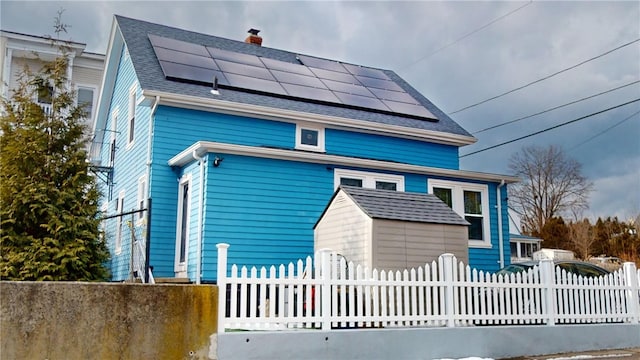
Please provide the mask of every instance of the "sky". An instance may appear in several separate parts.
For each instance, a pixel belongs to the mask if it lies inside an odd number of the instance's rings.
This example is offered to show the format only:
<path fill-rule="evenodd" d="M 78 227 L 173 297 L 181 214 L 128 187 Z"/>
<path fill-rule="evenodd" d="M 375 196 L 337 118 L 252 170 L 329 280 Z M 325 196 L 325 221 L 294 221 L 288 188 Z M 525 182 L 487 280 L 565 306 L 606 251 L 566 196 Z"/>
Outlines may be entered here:
<path fill-rule="evenodd" d="M 87 44 L 87 52 L 106 53 L 114 13 L 130 17 L 231 39 L 244 40 L 250 28 L 260 29 L 264 46 L 394 71 L 477 138 L 477 143 L 461 148 L 460 169 L 510 175 L 509 158 L 526 146 L 560 146 L 568 156 L 582 164 L 582 174 L 594 185 L 589 209 L 582 214 L 592 220 L 616 216 L 625 222 L 640 215 L 640 100 L 621 106 L 640 97 L 640 2 L 634 1 L 501 1 L 388 1 L 372 2 L 314 1 L 256 2 L 234 1 L 2 1 L 0 5 L 0 29 L 35 35 L 52 35 L 56 13 L 63 8 L 62 22 L 69 25 L 64 38 Z M 520 137 L 524 139 L 487 150 L 479 151 Z M 512 122 L 490 130 L 480 131 L 506 122 Z"/>

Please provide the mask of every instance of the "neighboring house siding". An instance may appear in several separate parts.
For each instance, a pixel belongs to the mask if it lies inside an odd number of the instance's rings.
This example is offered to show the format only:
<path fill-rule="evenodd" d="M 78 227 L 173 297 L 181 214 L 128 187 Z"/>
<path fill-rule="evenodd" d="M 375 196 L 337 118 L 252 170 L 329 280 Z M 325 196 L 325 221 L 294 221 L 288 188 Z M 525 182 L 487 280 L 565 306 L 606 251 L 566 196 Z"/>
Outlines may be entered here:
<path fill-rule="evenodd" d="M 134 133 L 134 142 L 128 146 L 127 130 L 128 126 L 128 113 L 129 89 L 137 80 L 131 63 L 123 50 L 116 79 L 114 95 L 111 101 L 109 115 L 106 127 L 109 131 L 105 135 L 102 150 L 102 161 L 104 166 L 108 166 L 111 157 L 112 115 L 114 109 L 118 109 L 117 125 L 115 134 L 116 142 L 113 177 L 113 196 L 107 211 L 107 215 L 112 215 L 116 213 L 115 201 L 121 191 L 125 191 L 125 201 L 122 209 L 118 209 L 118 213 L 130 211 L 138 208 L 137 199 L 138 179 L 147 173 L 146 161 L 147 155 L 148 121 L 151 112 L 148 106 L 136 105 L 136 119 Z M 111 262 L 112 280 L 118 281 L 126 279 L 129 273 L 131 245 L 131 239 L 128 221 L 130 220 L 130 216 L 126 216 L 123 221 L 122 251 L 117 255 L 113 246 L 114 238 L 113 233 L 106 233 L 112 257 Z M 102 182 L 103 201 L 108 200 L 108 189 Z M 114 223 L 117 219 L 111 219 L 106 226 L 108 229 L 115 228 Z M 141 91 L 137 87 L 137 99 L 141 97 Z M 138 229 L 138 236 L 144 235 L 144 231 Z"/>
<path fill-rule="evenodd" d="M 73 65 L 72 82 L 76 84 L 90 85 L 95 86 L 96 90 L 95 96 L 98 96 L 99 85 L 102 79 L 102 71 L 83 67 Z"/>
<path fill-rule="evenodd" d="M 399 162 L 417 165 L 451 169 L 458 169 L 459 167 L 457 147 L 400 138 L 395 138 L 377 135 L 339 130 L 326 129 L 326 153 L 348 156 Z"/>

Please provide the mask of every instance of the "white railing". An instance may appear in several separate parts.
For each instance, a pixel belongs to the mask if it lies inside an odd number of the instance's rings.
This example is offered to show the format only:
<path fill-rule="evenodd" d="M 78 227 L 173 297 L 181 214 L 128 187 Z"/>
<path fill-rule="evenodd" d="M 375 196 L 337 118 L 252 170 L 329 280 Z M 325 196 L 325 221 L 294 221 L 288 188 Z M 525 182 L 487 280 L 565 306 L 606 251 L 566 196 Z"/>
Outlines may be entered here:
<path fill-rule="evenodd" d="M 227 265 L 228 244 L 218 244 L 219 332 L 228 329 L 267 330 L 292 329 L 324 329 L 358 327 L 385 327 L 445 326 L 450 327 L 510 324 L 539 324 L 598 323 L 615 322 L 640 323 L 640 272 L 633 263 L 626 263 L 620 271 L 599 278 L 582 278 L 553 267 L 553 261 L 545 260 L 528 272 L 503 277 L 473 269 L 456 260 L 452 254 L 442 254 L 438 260 L 417 269 L 398 271 L 380 271 L 347 264 L 342 256 L 329 251 L 319 251 L 315 257 L 284 266 L 257 269 Z"/>

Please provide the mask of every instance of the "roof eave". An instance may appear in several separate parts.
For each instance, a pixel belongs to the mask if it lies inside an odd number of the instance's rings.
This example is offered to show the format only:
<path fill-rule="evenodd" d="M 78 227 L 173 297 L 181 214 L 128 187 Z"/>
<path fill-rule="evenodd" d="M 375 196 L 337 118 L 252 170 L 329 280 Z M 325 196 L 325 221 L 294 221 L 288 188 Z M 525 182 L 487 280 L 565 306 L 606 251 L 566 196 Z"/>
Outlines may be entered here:
<path fill-rule="evenodd" d="M 298 122 L 302 121 L 327 125 L 337 128 L 354 129 L 365 132 L 384 134 L 413 139 L 426 140 L 435 143 L 457 146 L 463 146 L 473 144 L 478 140 L 474 137 L 444 132 L 411 128 L 394 125 L 383 124 L 367 121 L 290 110 L 263 106 L 198 97 L 146 89 L 142 95 L 152 100 L 159 96 L 161 105 L 167 105 L 176 107 L 254 117 L 263 119 L 292 122 Z"/>
<path fill-rule="evenodd" d="M 303 162 L 324 164 L 381 170 L 437 176 L 480 181 L 513 183 L 520 182 L 519 178 L 513 176 L 496 174 L 439 168 L 380 160 L 366 159 L 320 153 L 275 148 L 259 147 L 204 141 L 198 141 L 169 160 L 167 165 L 174 166 L 183 166 L 194 160 L 193 154 L 200 156 L 207 153 L 220 153 Z"/>

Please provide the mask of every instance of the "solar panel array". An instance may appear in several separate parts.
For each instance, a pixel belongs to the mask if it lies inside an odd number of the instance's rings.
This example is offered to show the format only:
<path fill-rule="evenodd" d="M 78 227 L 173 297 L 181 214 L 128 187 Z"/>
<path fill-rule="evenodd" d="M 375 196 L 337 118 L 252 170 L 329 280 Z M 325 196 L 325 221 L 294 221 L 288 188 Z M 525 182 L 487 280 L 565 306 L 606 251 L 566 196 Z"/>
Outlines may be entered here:
<path fill-rule="evenodd" d="M 301 55 L 296 56 L 300 64 L 296 64 L 258 56 L 229 51 L 149 34 L 149 38 L 165 75 L 167 79 L 205 85 L 212 85 L 215 77 L 219 86 L 279 95 L 310 101 L 337 104 L 352 107 L 370 109 L 432 120 L 438 120 L 435 116 L 383 72 L 377 69 L 369 68 Z"/>

